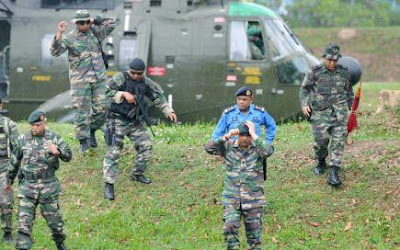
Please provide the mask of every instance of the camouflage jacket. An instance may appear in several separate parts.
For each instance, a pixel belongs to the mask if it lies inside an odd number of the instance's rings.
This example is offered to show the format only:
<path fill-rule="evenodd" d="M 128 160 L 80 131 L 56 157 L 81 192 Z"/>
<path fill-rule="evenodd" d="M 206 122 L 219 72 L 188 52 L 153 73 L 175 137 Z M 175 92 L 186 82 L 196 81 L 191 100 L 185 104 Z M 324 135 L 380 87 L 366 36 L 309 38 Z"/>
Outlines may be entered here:
<path fill-rule="evenodd" d="M 9 167 L 9 159 L 13 148 L 16 148 L 17 144 L 18 136 L 19 136 L 16 123 L 11 120 L 7 117 L 0 115 L 0 172 L 8 171 Z"/>
<path fill-rule="evenodd" d="M 98 82 L 107 79 L 106 70 L 102 56 L 101 49 L 101 42 L 115 29 L 115 22 L 111 20 L 106 20 L 100 25 L 92 25 L 90 29 L 85 33 L 83 33 L 76 29 L 63 36 L 58 40 L 54 39 L 50 49 L 53 56 L 58 56 L 68 50 L 69 68 L 69 76 L 71 85 L 80 85 L 88 83 Z"/>
<path fill-rule="evenodd" d="M 208 142 L 205 146 L 205 150 L 210 154 L 223 156 L 226 166 L 226 173 L 224 181 L 224 188 L 222 196 L 222 204 L 226 207 L 234 207 L 237 209 L 241 208 L 245 210 L 265 206 L 265 201 L 264 189 L 263 168 L 262 163 L 264 158 L 266 158 L 272 154 L 271 147 L 273 147 L 269 145 L 259 137 L 248 149 L 242 149 L 238 144 L 237 140 L 233 141 L 226 141 L 221 138 Z"/>
<path fill-rule="evenodd" d="M 66 162 L 70 161 L 72 157 L 72 152 L 69 146 L 59 135 L 48 130 L 46 130 L 44 136 L 34 136 L 29 132 L 19 137 L 17 146 L 13 151 L 10 162 L 11 162 L 11 166 L 9 176 L 11 183 L 14 181 L 19 169 L 23 179 L 21 180 L 19 192 L 32 198 L 36 198 L 40 193 L 43 197 L 47 195 L 52 196 L 57 195 L 62 191 L 59 183 L 55 176 L 55 172 L 59 167 L 59 158 Z M 53 155 L 47 148 L 48 143 L 56 145 L 60 153 L 58 156 Z M 47 193 L 43 189 L 44 187 Z"/>
<path fill-rule="evenodd" d="M 346 111 L 351 108 L 354 96 L 353 89 L 350 82 L 350 76 L 346 67 L 338 64 L 334 71 L 330 71 L 323 65 L 314 66 L 309 73 L 305 77 L 300 87 L 300 98 L 302 107 L 309 105 L 313 110 L 317 111 L 332 110 L 337 111 L 344 110 Z"/>
<path fill-rule="evenodd" d="M 147 97 L 152 101 L 157 108 L 159 108 L 166 117 L 172 112 L 175 112 L 169 105 L 165 97 L 162 88 L 158 84 L 147 77 L 144 77 L 145 84 L 149 86 L 150 92 Z M 114 103 L 121 103 L 125 100 L 122 96 L 122 88 L 125 81 L 124 73 L 119 72 L 107 81 L 106 86 L 106 96 L 112 99 Z"/>

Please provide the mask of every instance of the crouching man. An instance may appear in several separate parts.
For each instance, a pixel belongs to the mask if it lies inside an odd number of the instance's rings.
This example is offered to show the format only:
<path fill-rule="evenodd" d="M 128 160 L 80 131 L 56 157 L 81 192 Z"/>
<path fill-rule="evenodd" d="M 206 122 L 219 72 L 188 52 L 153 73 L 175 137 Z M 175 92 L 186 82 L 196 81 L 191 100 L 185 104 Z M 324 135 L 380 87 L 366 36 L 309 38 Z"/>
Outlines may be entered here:
<path fill-rule="evenodd" d="M 226 173 L 224 181 L 224 188 L 222 196 L 222 203 L 224 207 L 224 234 L 227 245 L 227 249 L 239 249 L 240 245 L 239 238 L 240 219 L 243 217 L 245 226 L 248 246 L 249 249 L 261 249 L 261 245 L 263 206 L 265 206 L 264 185 L 263 160 L 268 157 L 274 152 L 274 148 L 257 136 L 254 125 L 251 121 L 241 122 L 238 128 L 230 130 L 228 134 L 207 143 L 204 149 L 210 154 L 223 156 L 226 166 Z M 236 140 L 230 140 L 230 138 L 238 136 Z"/>

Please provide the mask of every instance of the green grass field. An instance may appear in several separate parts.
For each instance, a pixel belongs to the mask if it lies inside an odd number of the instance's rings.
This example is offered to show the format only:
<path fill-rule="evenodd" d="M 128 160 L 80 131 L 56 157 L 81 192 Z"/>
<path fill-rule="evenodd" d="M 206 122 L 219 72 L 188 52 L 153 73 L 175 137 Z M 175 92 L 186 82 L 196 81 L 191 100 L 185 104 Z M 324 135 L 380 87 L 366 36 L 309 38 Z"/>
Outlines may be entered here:
<path fill-rule="evenodd" d="M 73 148 L 74 158 L 70 163 L 62 164 L 58 174 L 62 184 L 61 206 L 68 236 L 66 243 L 69 249 L 224 249 L 222 230 L 222 209 L 220 201 L 224 171 L 223 166 L 216 158 L 205 153 L 203 146 L 208 140 L 215 124 L 200 124 L 176 126 L 158 126 L 153 128 L 156 134 L 154 141 L 154 156 L 147 174 L 154 182 L 148 186 L 134 182 L 129 179 L 134 154 L 132 147 L 127 140 L 123 156 L 120 161 L 120 174 L 116 184 L 116 199 L 113 203 L 103 199 L 102 164 L 104 153 L 104 140 L 100 140 L 100 148 L 90 156 L 80 157 L 72 125 L 52 124 L 48 128 L 60 133 Z M 400 110 L 388 110 L 382 114 L 375 114 L 379 89 L 385 88 L 400 89 L 400 83 L 364 83 L 359 118 L 360 127 L 352 138 L 356 141 L 346 148 L 342 177 L 344 184 L 339 190 L 326 184 L 327 174 L 317 178 L 312 172 L 312 140 L 309 123 L 304 122 L 279 125 L 276 141 L 276 152 L 269 160 L 268 180 L 265 184 L 267 203 L 264 216 L 265 226 L 263 236 L 265 249 L 400 249 Z M 34 228 L 34 249 L 55 249 L 54 244 L 44 220 L 38 210 Z M 13 245 L 0 244 L 1 249 L 13 249 Z M 29 125 L 21 123 L 19 131 L 26 131 Z M 242 249 L 245 249 L 244 231 L 242 229 Z"/>

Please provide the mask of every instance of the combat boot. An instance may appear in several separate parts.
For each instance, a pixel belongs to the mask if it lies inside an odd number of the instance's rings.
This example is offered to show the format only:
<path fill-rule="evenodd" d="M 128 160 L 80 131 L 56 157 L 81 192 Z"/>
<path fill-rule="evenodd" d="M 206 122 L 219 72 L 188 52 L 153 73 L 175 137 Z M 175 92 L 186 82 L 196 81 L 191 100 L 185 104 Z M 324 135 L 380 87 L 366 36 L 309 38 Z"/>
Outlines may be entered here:
<path fill-rule="evenodd" d="M 151 183 L 151 180 L 143 175 L 142 173 L 142 175 L 138 175 L 132 174 L 131 177 L 133 181 L 142 182 L 140 183 L 149 184 Z"/>
<path fill-rule="evenodd" d="M 83 139 L 79 140 L 80 142 L 79 152 L 83 154 L 87 152 L 89 149 L 88 139 Z"/>
<path fill-rule="evenodd" d="M 105 198 L 112 201 L 113 200 L 115 199 L 114 192 L 114 185 L 109 183 L 105 183 L 104 190 L 104 198 Z"/>
<path fill-rule="evenodd" d="M 317 175 L 322 175 L 324 173 L 326 166 L 326 162 L 324 158 L 323 160 L 319 160 L 317 165 L 314 169 L 313 172 Z"/>
<path fill-rule="evenodd" d="M 67 249 L 64 243 L 62 242 L 56 242 L 56 246 L 58 250 L 67 250 Z"/>
<path fill-rule="evenodd" d="M 93 148 L 97 148 L 98 145 L 97 144 L 96 137 L 95 139 L 95 134 L 96 130 L 94 129 L 90 129 L 90 138 L 89 142 L 91 147 Z"/>
<path fill-rule="evenodd" d="M 12 243 L 13 241 L 12 232 L 4 232 L 3 239 L 5 244 L 6 243 Z"/>
<path fill-rule="evenodd" d="M 342 183 L 339 176 L 339 172 L 340 168 L 336 166 L 332 166 L 328 178 L 328 184 L 329 184 L 336 187 L 341 185 Z"/>

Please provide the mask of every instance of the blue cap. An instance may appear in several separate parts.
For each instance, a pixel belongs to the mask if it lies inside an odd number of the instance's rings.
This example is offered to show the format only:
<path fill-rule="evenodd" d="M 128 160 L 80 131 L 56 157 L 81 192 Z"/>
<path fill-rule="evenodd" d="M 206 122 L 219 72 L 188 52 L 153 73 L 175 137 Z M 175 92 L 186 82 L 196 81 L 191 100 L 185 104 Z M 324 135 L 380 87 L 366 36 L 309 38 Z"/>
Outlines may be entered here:
<path fill-rule="evenodd" d="M 130 69 L 140 71 L 146 70 L 145 69 L 146 66 L 143 60 L 139 58 L 135 58 L 135 60 L 134 58 L 130 64 Z"/>
<path fill-rule="evenodd" d="M 245 86 L 244 86 L 240 88 L 236 91 L 235 95 L 238 96 L 252 96 L 252 91 L 249 87 Z"/>
<path fill-rule="evenodd" d="M 46 120 L 44 114 L 44 112 L 39 110 L 36 110 L 30 114 L 27 121 L 31 124 L 35 123 L 36 122 L 44 121 Z"/>

